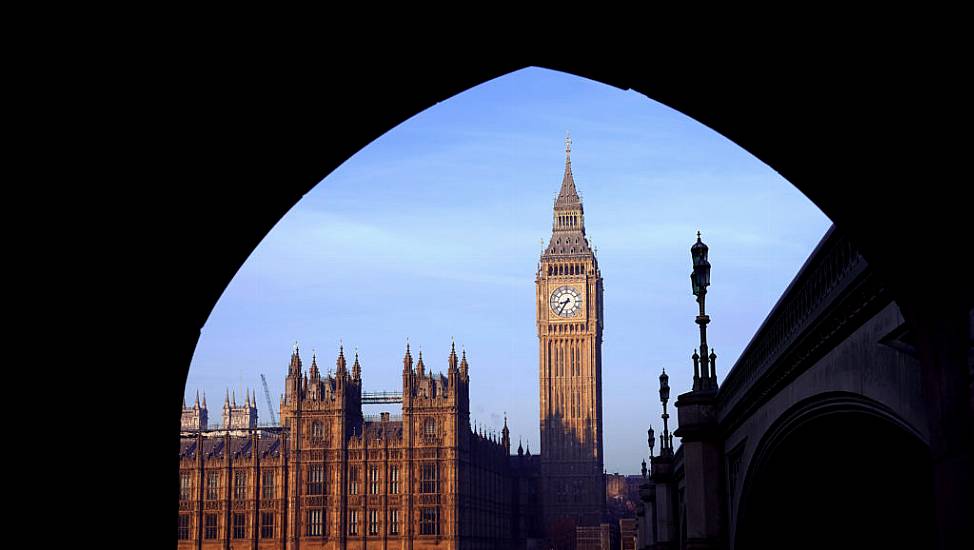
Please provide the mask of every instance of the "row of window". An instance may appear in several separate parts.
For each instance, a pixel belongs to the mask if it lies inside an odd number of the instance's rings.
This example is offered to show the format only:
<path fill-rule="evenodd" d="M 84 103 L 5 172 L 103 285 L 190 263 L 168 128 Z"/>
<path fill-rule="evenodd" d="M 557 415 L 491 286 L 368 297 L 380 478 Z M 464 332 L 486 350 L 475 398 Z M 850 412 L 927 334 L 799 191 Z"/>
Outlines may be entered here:
<path fill-rule="evenodd" d="M 439 508 L 421 508 L 419 530 L 421 535 L 439 535 Z M 324 512 L 320 509 L 306 510 L 305 536 L 322 536 L 326 529 Z M 260 538 L 265 539 L 273 538 L 275 531 L 275 513 L 260 513 Z M 238 539 L 247 538 L 246 514 L 235 512 L 232 516 L 232 538 Z M 209 513 L 204 515 L 204 539 L 217 539 L 219 534 L 217 514 Z M 178 520 L 178 540 L 190 540 L 190 515 L 180 514 Z M 388 515 L 388 535 L 396 535 L 400 534 L 400 515 L 398 509 L 390 509 Z M 379 535 L 381 526 L 378 510 L 369 510 L 367 529 L 368 535 Z M 350 510 L 348 521 L 349 535 L 359 535 L 360 521 L 358 510 Z"/>
<path fill-rule="evenodd" d="M 586 270 L 584 265 L 578 264 L 560 264 L 556 265 L 549 265 L 546 273 L 550 276 L 555 275 L 584 275 Z M 572 252 L 574 252 L 574 248 L 571 248 Z"/>
<path fill-rule="evenodd" d="M 420 535 L 439 535 L 439 508 L 421 508 L 419 529 Z M 305 534 L 309 536 L 320 536 L 325 532 L 324 515 L 322 509 L 307 510 L 306 516 L 307 518 Z M 367 534 L 372 536 L 379 535 L 381 530 L 380 513 L 376 510 L 368 510 Z M 388 513 L 388 535 L 400 535 L 400 514 L 398 509 L 390 509 Z M 348 519 L 348 535 L 360 535 L 360 511 L 350 509 Z"/>
<path fill-rule="evenodd" d="M 438 463 L 423 463 L 420 469 L 420 493 L 435 493 L 439 492 L 438 473 Z M 307 473 L 306 494 L 313 495 L 326 494 L 324 479 L 324 464 L 313 464 L 307 466 Z M 369 494 L 380 494 L 381 483 L 379 465 L 368 466 L 367 490 Z M 399 466 L 388 466 L 388 494 L 399 494 L 400 490 L 399 481 Z M 359 467 L 349 467 L 348 494 L 353 495 L 359 494 Z"/>
<path fill-rule="evenodd" d="M 234 472 L 233 483 L 233 498 L 238 500 L 248 498 L 248 472 L 244 471 Z M 220 498 L 219 486 L 220 472 L 207 472 L 205 498 L 209 500 L 216 500 Z M 261 495 L 262 499 L 272 499 L 275 495 L 275 484 L 274 471 L 265 471 L 262 476 Z M 191 495 L 191 482 L 190 473 L 184 471 L 180 478 L 180 501 L 190 500 Z"/>
<path fill-rule="evenodd" d="M 313 421 L 310 425 L 310 439 L 317 440 L 324 438 L 324 429 L 322 423 L 318 421 Z M 423 428 L 423 434 L 429 436 L 436 436 L 436 423 L 435 419 L 429 418 L 424 421 Z"/>
<path fill-rule="evenodd" d="M 275 531 L 275 513 L 260 513 L 260 537 L 266 539 L 273 538 Z M 247 529 L 246 514 L 235 512 L 232 516 L 232 538 L 239 539 L 246 538 Z M 217 514 L 209 513 L 204 515 L 204 531 L 203 535 L 205 539 L 217 539 L 219 534 Z M 178 525 L 178 540 L 189 540 L 190 534 L 189 521 L 191 517 L 187 514 L 180 514 Z"/>
<path fill-rule="evenodd" d="M 326 493 L 324 464 L 312 464 L 307 466 L 306 495 L 320 495 Z M 439 489 L 438 478 L 438 464 L 434 463 L 421 464 L 420 479 L 420 493 L 437 493 Z M 248 498 L 248 471 L 234 472 L 233 483 L 233 498 L 238 500 Z M 219 472 L 208 472 L 206 477 L 205 500 L 220 500 L 219 481 Z M 271 499 L 275 497 L 274 471 L 263 472 L 261 487 L 261 499 Z M 370 494 L 380 494 L 380 475 L 378 466 L 369 466 L 367 487 Z M 388 472 L 388 494 L 399 494 L 399 466 L 390 466 Z M 183 472 L 180 481 L 180 500 L 185 501 L 191 498 L 191 482 L 190 473 Z M 349 472 L 349 495 L 359 495 L 358 467 L 350 467 Z"/>

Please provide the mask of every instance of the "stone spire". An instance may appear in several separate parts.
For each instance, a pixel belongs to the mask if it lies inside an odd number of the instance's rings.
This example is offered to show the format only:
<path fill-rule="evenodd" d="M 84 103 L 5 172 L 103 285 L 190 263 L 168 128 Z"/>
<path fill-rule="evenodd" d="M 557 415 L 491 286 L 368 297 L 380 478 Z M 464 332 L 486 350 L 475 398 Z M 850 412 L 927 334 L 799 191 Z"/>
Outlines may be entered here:
<path fill-rule="evenodd" d="M 518 456 L 523 456 L 524 452 L 521 439 L 519 437 L 519 444 L 517 452 Z"/>
<path fill-rule="evenodd" d="M 313 350 L 312 363 L 310 369 L 310 378 L 316 381 L 320 379 L 320 372 L 316 362 L 316 354 Z"/>
<path fill-rule="evenodd" d="M 451 351 L 448 360 L 449 370 L 452 371 L 456 370 L 458 361 L 457 356 L 455 352 L 455 341 L 451 340 Z"/>
<path fill-rule="evenodd" d="M 196 393 L 194 408 L 198 409 L 199 407 L 200 409 L 200 401 L 199 390 L 197 390 Z M 185 401 L 184 403 L 184 408 L 185 406 Z"/>
<path fill-rule="evenodd" d="M 289 370 L 289 375 L 294 374 L 300 374 L 302 367 L 301 360 L 299 354 L 299 349 L 296 341 L 294 347 L 290 361 Z"/>
<path fill-rule="evenodd" d="M 566 155 L 565 170 L 561 187 L 554 204 L 553 215 L 553 230 L 551 238 L 542 256 L 561 255 L 575 256 L 592 254 L 591 247 L 585 235 L 583 206 L 577 191 L 572 172 L 570 155 L 571 147 L 571 141 L 569 136 L 566 140 Z"/>
<path fill-rule="evenodd" d="M 422 350 L 419 351 L 418 360 L 416 366 L 417 377 L 423 377 L 425 372 L 425 365 L 422 358 Z"/>
<path fill-rule="evenodd" d="M 566 136 L 566 155 L 565 168 L 562 185 L 554 206 L 555 210 L 570 210 L 581 209 L 581 202 L 576 189 L 571 168 L 571 161 L 570 157 L 571 147 L 571 140 L 570 136 Z"/>
<path fill-rule="evenodd" d="M 206 399 L 206 395 L 204 390 L 202 402 L 202 408 L 205 409 L 207 408 Z"/>
<path fill-rule="evenodd" d="M 346 366 L 346 360 L 344 356 L 343 349 L 343 345 L 344 344 L 340 343 L 340 347 L 339 354 L 336 360 L 336 375 L 343 375 L 347 373 Z"/>
<path fill-rule="evenodd" d="M 504 446 L 506 454 L 510 454 L 510 443 L 509 430 L 507 424 L 507 417 L 505 411 L 504 418 L 504 424 L 502 430 L 502 445 Z"/>
<path fill-rule="evenodd" d="M 465 348 L 462 351 L 462 356 L 460 364 L 460 373 L 461 377 L 464 381 L 468 381 L 468 368 L 469 368 L 466 357 L 465 352 Z"/>
<path fill-rule="evenodd" d="M 408 373 L 412 371 L 413 362 L 408 341 L 407 341 L 406 350 L 403 359 L 403 374 Z"/>
<path fill-rule="evenodd" d="M 360 381 L 361 377 L 361 367 L 359 361 L 358 353 L 356 349 L 355 353 L 355 357 L 352 369 L 352 376 L 355 381 Z"/>

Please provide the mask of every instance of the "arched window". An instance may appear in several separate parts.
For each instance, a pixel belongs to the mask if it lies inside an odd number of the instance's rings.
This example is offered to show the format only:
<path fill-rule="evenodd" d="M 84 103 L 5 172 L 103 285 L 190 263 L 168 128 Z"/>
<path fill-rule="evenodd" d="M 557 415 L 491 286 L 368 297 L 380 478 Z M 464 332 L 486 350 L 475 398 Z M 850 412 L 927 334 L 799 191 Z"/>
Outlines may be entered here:
<path fill-rule="evenodd" d="M 319 439 L 323 437 L 323 427 L 321 422 L 316 421 L 311 424 L 311 437 L 315 439 Z"/>
<path fill-rule="evenodd" d="M 424 421 L 423 430 L 423 434 L 427 436 L 436 436 L 436 422 L 434 418 L 429 418 Z"/>

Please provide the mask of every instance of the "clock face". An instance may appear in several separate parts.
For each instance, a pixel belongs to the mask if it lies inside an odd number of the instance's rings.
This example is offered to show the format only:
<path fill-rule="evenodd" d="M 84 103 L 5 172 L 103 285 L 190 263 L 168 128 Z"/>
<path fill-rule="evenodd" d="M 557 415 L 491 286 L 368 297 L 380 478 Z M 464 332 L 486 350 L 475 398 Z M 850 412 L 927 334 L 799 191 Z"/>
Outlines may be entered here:
<path fill-rule="evenodd" d="M 562 286 L 555 290 L 552 294 L 549 301 L 552 311 L 562 317 L 573 317 L 579 314 L 581 310 L 582 300 L 579 291 L 572 287 L 568 286 Z"/>

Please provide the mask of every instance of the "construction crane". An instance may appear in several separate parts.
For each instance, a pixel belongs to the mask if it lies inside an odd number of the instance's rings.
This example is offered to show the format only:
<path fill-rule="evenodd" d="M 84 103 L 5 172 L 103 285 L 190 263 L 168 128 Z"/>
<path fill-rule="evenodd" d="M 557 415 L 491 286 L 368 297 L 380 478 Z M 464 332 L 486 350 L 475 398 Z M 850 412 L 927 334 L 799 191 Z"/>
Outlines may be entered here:
<path fill-rule="evenodd" d="M 274 425 L 277 425 L 277 421 L 273 411 L 273 406 L 266 379 L 262 373 L 260 375 L 265 395 L 266 400 L 268 405 L 268 410 Z"/>

